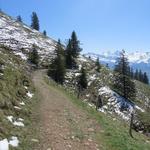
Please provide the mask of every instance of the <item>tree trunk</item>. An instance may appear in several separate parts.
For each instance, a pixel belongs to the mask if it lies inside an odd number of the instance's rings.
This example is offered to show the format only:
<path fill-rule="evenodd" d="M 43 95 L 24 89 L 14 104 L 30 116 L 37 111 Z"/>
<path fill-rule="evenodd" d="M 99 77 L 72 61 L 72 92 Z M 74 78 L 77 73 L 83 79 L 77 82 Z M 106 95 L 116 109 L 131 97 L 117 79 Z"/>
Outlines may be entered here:
<path fill-rule="evenodd" d="M 130 125 L 129 133 L 132 138 L 134 138 L 132 134 L 132 130 L 133 124 L 134 114 L 132 112 L 131 116 Z"/>

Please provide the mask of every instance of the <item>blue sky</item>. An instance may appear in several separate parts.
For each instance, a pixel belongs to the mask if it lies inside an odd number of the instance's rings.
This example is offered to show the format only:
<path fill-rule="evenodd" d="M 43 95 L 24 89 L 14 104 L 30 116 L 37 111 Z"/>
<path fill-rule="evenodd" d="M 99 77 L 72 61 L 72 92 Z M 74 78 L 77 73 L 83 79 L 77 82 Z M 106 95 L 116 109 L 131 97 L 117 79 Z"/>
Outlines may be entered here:
<path fill-rule="evenodd" d="M 84 50 L 84 52 L 92 52 L 101 53 L 101 51 L 112 51 L 124 49 L 127 51 L 150 51 L 150 0 L 0 0 L 0 7 L 3 11 L 12 16 L 15 17 L 18 15 L 22 16 L 23 20 L 26 24 L 30 25 L 31 21 L 31 15 L 32 11 L 36 11 L 39 17 L 40 23 L 40 27 L 41 31 L 46 30 L 49 36 L 57 40 L 59 38 L 64 42 L 69 38 L 72 31 L 75 30 L 82 44 L 81 46 Z"/>

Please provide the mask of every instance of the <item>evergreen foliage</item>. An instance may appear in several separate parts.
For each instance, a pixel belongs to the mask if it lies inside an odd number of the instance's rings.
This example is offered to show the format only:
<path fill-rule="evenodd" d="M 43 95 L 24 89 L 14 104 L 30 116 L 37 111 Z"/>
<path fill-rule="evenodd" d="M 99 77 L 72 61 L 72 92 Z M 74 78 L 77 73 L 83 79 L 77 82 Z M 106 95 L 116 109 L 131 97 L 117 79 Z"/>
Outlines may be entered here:
<path fill-rule="evenodd" d="M 95 64 L 96 66 L 96 71 L 99 72 L 100 72 L 101 67 L 100 62 L 98 57 Z"/>
<path fill-rule="evenodd" d="M 75 69 L 77 68 L 76 57 L 77 59 L 82 49 L 80 47 L 80 43 L 78 39 L 77 38 L 75 31 L 73 31 L 71 37 L 72 38 L 68 40 L 68 43 L 66 47 L 66 52 L 65 50 L 66 54 L 66 65 L 68 69 Z"/>
<path fill-rule="evenodd" d="M 38 67 L 39 61 L 39 57 L 38 52 L 35 45 L 33 45 L 33 48 L 29 55 L 29 60 L 30 62 Z"/>
<path fill-rule="evenodd" d="M 17 15 L 17 20 L 18 22 L 22 22 L 22 19 L 20 15 L 18 17 Z"/>
<path fill-rule="evenodd" d="M 63 84 L 65 77 L 66 69 L 65 64 L 64 49 L 62 47 L 60 40 L 58 40 L 58 41 L 55 52 L 56 52 L 56 56 L 52 61 L 52 62 L 49 67 L 48 72 L 48 76 L 49 76 L 58 83 Z"/>
<path fill-rule="evenodd" d="M 37 15 L 36 12 L 32 12 L 31 21 L 31 27 L 34 29 L 39 31 L 40 27 L 39 24 L 39 20 Z"/>
<path fill-rule="evenodd" d="M 133 79 L 137 80 L 146 84 L 149 84 L 149 80 L 146 72 L 143 73 L 141 70 L 136 69 L 135 73 L 133 70 L 133 68 L 131 68 L 130 71 L 130 75 L 129 76 Z"/>
<path fill-rule="evenodd" d="M 79 77 L 78 84 L 78 88 L 81 90 L 83 90 L 87 88 L 87 82 L 88 84 L 87 79 L 87 75 L 85 70 L 82 66 L 81 71 L 81 75 Z"/>
<path fill-rule="evenodd" d="M 75 59 L 72 54 L 72 50 L 71 39 L 69 39 L 68 42 L 65 53 L 66 53 L 66 66 L 68 69 L 72 69 L 75 68 L 76 64 Z"/>
<path fill-rule="evenodd" d="M 47 36 L 47 33 L 45 29 L 43 32 L 44 37 L 45 36 Z"/>
<path fill-rule="evenodd" d="M 135 90 L 135 85 L 134 83 L 129 76 L 130 74 L 129 68 L 129 64 L 127 59 L 125 55 L 125 51 L 123 50 L 120 55 L 120 56 L 117 61 L 117 65 L 116 65 L 114 70 L 115 72 L 114 88 L 118 91 L 118 93 L 122 95 L 124 98 L 129 99 L 133 99 L 135 96 L 136 91 Z"/>

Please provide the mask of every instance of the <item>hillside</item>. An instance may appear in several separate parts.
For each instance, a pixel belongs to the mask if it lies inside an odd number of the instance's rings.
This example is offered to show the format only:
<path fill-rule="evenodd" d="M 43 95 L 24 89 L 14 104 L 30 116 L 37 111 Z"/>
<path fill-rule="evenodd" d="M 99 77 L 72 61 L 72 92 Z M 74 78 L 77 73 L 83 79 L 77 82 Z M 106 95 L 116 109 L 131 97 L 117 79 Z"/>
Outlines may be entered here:
<path fill-rule="evenodd" d="M 34 103 L 33 98 L 32 98 L 34 94 L 33 95 L 34 90 L 30 75 L 29 70 L 30 69 L 26 62 L 14 55 L 9 49 L 3 47 L 3 46 L 1 47 L 0 48 L 0 150 L 7 150 L 8 146 L 12 148 L 18 147 L 19 144 L 22 147 L 26 145 L 27 141 L 25 140 L 27 140 L 26 133 L 27 135 L 31 124 L 31 116 L 32 104 Z"/>
<path fill-rule="evenodd" d="M 112 86 L 114 80 L 113 71 L 102 65 L 99 73 L 96 70 L 95 61 L 80 54 L 77 60 L 78 68 L 72 70 L 67 68 L 64 85 L 62 86 L 58 85 L 46 76 L 46 72 L 42 70 L 33 71 L 31 65 L 27 62 L 29 54 L 35 44 L 40 56 L 40 65 L 45 69 L 55 55 L 54 51 L 56 44 L 55 40 L 45 36 L 41 33 L 28 27 L 27 25 L 20 23 L 0 11 L 0 91 L 0 150 L 15 149 L 15 147 L 22 150 L 39 149 L 64 149 L 97 149 L 127 150 L 131 149 L 135 150 L 139 149 L 149 150 L 150 146 L 149 142 L 149 138 L 140 133 L 148 134 L 150 133 L 149 128 L 146 130 L 145 124 L 149 127 L 149 120 L 150 92 L 150 87 L 140 82 L 135 80 L 136 90 L 136 97 L 132 102 L 124 98 L 115 92 Z M 82 92 L 79 93 L 79 99 L 76 98 L 78 94 L 77 82 L 82 66 L 86 69 L 87 72 L 88 88 Z M 134 121 L 134 127 L 139 132 L 134 132 L 136 139 L 131 139 L 129 136 L 128 131 L 131 114 L 135 110 L 136 117 Z M 95 106 L 99 97 L 101 97 L 102 105 L 96 112 Z"/>
<path fill-rule="evenodd" d="M 4 45 L 12 49 L 16 55 L 20 55 L 23 59 L 26 59 L 26 55 L 28 55 L 28 52 L 31 51 L 31 50 L 34 44 L 36 46 L 41 59 L 41 63 L 47 62 L 47 59 L 49 59 L 53 57 L 54 55 L 54 51 L 56 43 L 53 39 L 46 37 L 41 33 L 37 31 L 32 29 L 26 25 L 22 23 L 21 23 L 7 15 L 2 12 L 0 12 L 0 44 Z"/>

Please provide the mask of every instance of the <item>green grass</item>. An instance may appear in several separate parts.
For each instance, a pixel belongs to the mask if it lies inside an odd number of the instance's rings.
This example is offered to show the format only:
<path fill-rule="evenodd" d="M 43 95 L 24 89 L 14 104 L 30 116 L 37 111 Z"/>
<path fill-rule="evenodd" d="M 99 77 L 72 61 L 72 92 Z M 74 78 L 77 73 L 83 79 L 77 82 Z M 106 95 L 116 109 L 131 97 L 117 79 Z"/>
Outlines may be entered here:
<path fill-rule="evenodd" d="M 8 139 L 8 141 L 11 136 L 17 136 L 19 140 L 19 146 L 20 147 L 16 148 L 11 147 L 10 150 L 16 149 L 19 150 L 33 150 L 34 144 L 35 143 L 31 141 L 32 138 L 35 139 L 37 133 L 36 128 L 34 128 L 37 123 L 36 115 L 33 115 L 34 109 L 36 109 L 37 103 L 38 98 L 36 96 L 36 92 L 35 96 L 31 99 L 28 98 L 26 94 L 27 90 L 23 87 L 28 85 L 28 90 L 34 92 L 35 92 L 33 85 L 29 75 L 26 71 L 26 63 L 16 56 L 13 55 L 10 50 L 6 47 L 1 47 L 0 45 L 0 64 L 4 64 L 3 75 L 0 79 L 0 140 L 7 138 Z M 25 127 L 20 127 L 14 126 L 11 122 L 10 123 L 6 117 L 8 116 L 11 115 L 17 118 L 23 118 L 24 120 Z M 22 108 L 21 110 L 16 110 L 13 106 L 18 106 Z M 25 105 L 26 106 L 20 106 L 20 102 L 24 101 Z"/>
<path fill-rule="evenodd" d="M 96 132 L 95 138 L 99 141 L 100 149 L 107 150 L 149 150 L 150 148 L 150 139 L 147 137 L 139 133 L 133 131 L 133 133 L 134 139 L 129 136 L 129 131 L 128 133 L 129 128 L 127 124 L 118 120 L 113 121 L 112 117 L 96 111 L 95 109 L 88 106 L 87 104 L 76 98 L 76 96 L 68 91 L 67 91 L 61 86 L 50 80 L 47 79 L 49 78 L 45 78 L 46 82 L 52 87 L 61 92 L 65 95 L 76 105 L 87 112 L 89 116 L 96 119 L 99 123 L 101 129 L 100 130 L 97 134 Z M 148 141 L 149 139 L 149 143 Z"/>

